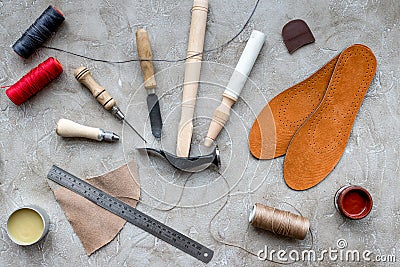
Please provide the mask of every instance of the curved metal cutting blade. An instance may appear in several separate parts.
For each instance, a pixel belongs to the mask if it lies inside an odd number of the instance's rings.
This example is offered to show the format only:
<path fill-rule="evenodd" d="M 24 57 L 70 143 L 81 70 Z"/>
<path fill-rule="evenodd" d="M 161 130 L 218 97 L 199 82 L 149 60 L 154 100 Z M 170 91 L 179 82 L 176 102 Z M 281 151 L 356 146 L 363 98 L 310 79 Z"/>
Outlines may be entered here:
<path fill-rule="evenodd" d="M 221 164 L 220 159 L 220 153 L 218 147 L 216 147 L 212 153 L 205 155 L 185 158 L 183 157 L 177 157 L 177 156 L 165 151 L 152 148 L 136 148 L 139 150 L 149 152 L 152 154 L 155 154 L 164 158 L 174 167 L 182 171 L 189 172 L 199 172 L 211 166 L 214 166 L 219 169 Z"/>

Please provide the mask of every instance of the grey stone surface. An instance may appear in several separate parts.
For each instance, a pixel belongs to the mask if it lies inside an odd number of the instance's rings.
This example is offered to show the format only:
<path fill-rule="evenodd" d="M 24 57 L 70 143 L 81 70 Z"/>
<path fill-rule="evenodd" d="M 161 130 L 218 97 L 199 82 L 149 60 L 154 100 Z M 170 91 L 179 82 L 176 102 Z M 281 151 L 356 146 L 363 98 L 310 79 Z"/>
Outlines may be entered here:
<path fill-rule="evenodd" d="M 41 48 L 28 61 L 20 58 L 9 48 L 52 1 L 0 1 L 0 85 L 13 84 L 28 71 L 51 55 L 57 57 L 64 67 L 64 74 L 20 107 L 9 101 L 4 92 L 0 93 L 0 266 L 178 266 L 201 265 L 198 261 L 128 223 L 113 241 L 90 257 L 86 255 L 80 242 L 55 199 L 46 178 L 49 168 L 55 164 L 82 178 L 98 175 L 113 169 L 134 158 L 138 163 L 143 196 L 137 208 L 215 250 L 215 256 L 208 266 L 260 266 L 271 265 L 234 247 L 224 245 L 213 239 L 209 229 L 218 238 L 256 252 L 266 247 L 276 250 L 308 249 L 312 241 L 315 251 L 338 249 L 337 240 L 345 239 L 348 245 L 344 250 L 372 251 L 373 255 L 395 255 L 399 261 L 400 200 L 397 196 L 399 185 L 400 101 L 399 90 L 400 2 L 392 0 L 376 1 L 315 1 L 262 1 L 245 31 L 229 46 L 205 56 L 197 105 L 192 154 L 206 153 L 200 144 L 207 130 L 209 121 L 252 28 L 265 32 L 268 37 L 239 101 L 235 105 L 231 119 L 217 140 L 222 156 L 222 172 L 232 190 L 228 199 L 228 187 L 223 177 L 211 169 L 192 175 L 177 172 L 160 159 L 147 157 L 135 151 L 135 147 L 143 146 L 138 137 L 95 102 L 88 91 L 78 84 L 71 73 L 80 65 L 87 66 L 100 83 L 110 91 L 130 120 L 150 141 L 150 145 L 174 152 L 183 81 L 183 64 L 156 62 L 158 88 L 165 125 L 163 139 L 158 143 L 151 135 L 139 62 L 116 65 L 96 62 Z M 377 74 L 364 100 L 342 159 L 327 179 L 312 189 L 302 192 L 291 191 L 284 183 L 282 171 L 283 158 L 267 161 L 259 161 L 251 157 L 247 145 L 247 135 L 255 117 L 268 100 L 283 90 L 307 77 L 340 51 L 354 43 L 365 43 L 375 52 L 378 62 Z M 61 1 L 54 4 L 65 13 L 66 21 L 46 44 L 96 58 L 119 60 L 137 57 L 134 34 L 138 28 L 145 27 L 149 33 L 155 58 L 185 58 L 189 30 L 191 1 L 89 1 Z M 289 202 L 311 220 L 313 240 L 310 235 L 303 241 L 292 240 L 254 229 L 247 222 L 249 211 L 256 202 L 294 211 Z M 6 233 L 6 218 L 16 208 L 27 204 L 35 204 L 47 209 L 51 221 L 50 232 L 40 243 L 29 247 L 20 247 L 12 243 Z M 210 1 L 205 48 L 209 49 L 220 45 L 233 36 L 247 19 L 255 1 L 225 1 Z M 356 222 L 345 219 L 334 209 L 333 198 L 336 190 L 349 183 L 363 186 L 370 190 L 374 200 L 373 210 L 367 218 Z M 80 123 L 112 130 L 122 135 L 122 140 L 117 144 L 101 143 L 80 139 L 63 139 L 54 134 L 55 122 L 61 118 L 67 118 Z M 280 33 L 284 23 L 296 18 L 306 20 L 317 41 L 289 55 L 281 39 Z M 327 259 L 322 262 L 300 262 L 294 265 L 385 266 L 389 264 L 363 261 L 358 263 Z M 177 207 L 170 211 L 163 211 L 178 202 L 184 183 L 185 187 Z M 210 220 L 227 200 L 226 205 L 208 227 Z"/>

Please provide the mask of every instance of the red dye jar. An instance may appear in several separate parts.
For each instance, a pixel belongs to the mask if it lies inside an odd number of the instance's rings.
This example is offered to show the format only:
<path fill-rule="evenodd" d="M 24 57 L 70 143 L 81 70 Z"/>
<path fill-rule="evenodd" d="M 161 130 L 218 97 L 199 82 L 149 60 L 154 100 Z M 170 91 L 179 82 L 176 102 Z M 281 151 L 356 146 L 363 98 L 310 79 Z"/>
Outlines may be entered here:
<path fill-rule="evenodd" d="M 373 202 L 371 196 L 367 190 L 360 186 L 349 185 L 341 188 L 336 192 L 335 199 L 335 205 L 338 210 L 347 218 L 356 220 L 361 219 L 367 216 L 370 212 L 372 208 Z"/>

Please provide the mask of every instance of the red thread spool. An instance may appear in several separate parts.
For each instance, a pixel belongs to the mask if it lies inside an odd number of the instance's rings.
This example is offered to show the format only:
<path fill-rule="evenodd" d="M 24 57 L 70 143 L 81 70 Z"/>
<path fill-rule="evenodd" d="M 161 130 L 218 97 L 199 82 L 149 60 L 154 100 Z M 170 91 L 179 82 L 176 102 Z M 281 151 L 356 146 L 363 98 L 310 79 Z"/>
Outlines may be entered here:
<path fill-rule="evenodd" d="M 52 57 L 51 57 L 46 60 L 33 69 L 19 80 L 18 82 L 11 86 L 6 91 L 8 98 L 16 105 L 20 105 L 43 88 L 48 84 L 55 79 L 61 74 L 63 70 L 62 66 L 58 60 Z"/>

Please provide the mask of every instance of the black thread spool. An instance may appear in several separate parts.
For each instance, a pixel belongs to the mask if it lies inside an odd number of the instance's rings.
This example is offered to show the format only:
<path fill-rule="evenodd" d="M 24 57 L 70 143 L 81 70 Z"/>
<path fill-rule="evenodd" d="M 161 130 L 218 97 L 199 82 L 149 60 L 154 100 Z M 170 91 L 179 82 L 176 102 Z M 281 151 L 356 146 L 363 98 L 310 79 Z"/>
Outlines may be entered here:
<path fill-rule="evenodd" d="M 28 59 L 35 51 L 35 50 L 41 46 L 61 24 L 65 19 L 63 13 L 58 9 L 50 5 L 40 16 L 25 32 L 15 43 L 12 47 L 15 52 L 22 57 Z"/>

